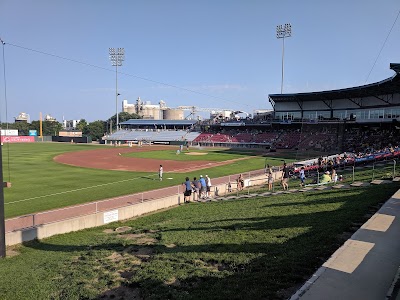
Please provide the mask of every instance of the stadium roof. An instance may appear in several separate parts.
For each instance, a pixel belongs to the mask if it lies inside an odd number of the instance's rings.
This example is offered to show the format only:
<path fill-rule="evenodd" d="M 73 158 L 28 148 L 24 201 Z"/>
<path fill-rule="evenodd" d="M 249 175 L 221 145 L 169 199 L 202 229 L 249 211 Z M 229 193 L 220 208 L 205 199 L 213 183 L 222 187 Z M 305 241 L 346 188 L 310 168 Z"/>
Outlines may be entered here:
<path fill-rule="evenodd" d="M 162 120 L 142 119 L 131 119 L 121 123 L 119 124 L 123 125 L 127 125 L 146 126 L 164 126 L 162 125 L 169 126 L 189 126 L 193 125 L 198 122 L 195 120 Z"/>
<path fill-rule="evenodd" d="M 328 100 L 345 99 L 362 98 L 372 96 L 376 97 L 382 95 L 400 93 L 400 64 L 390 63 L 390 68 L 397 73 L 389 78 L 379 82 L 361 86 L 342 89 L 325 91 L 304 93 L 286 94 L 270 94 L 269 99 L 272 105 L 276 102 L 295 101 L 315 101 Z"/>

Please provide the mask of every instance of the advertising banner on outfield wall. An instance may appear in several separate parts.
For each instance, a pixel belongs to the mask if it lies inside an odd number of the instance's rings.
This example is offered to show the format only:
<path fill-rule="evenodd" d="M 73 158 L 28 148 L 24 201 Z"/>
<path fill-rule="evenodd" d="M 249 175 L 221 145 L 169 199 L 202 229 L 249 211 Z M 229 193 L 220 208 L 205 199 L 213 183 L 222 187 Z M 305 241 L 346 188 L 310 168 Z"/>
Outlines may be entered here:
<path fill-rule="evenodd" d="M 1 135 L 4 136 L 18 136 L 18 130 L 13 129 L 9 130 L 3 130 L 3 128 L 1 131 Z"/>
<path fill-rule="evenodd" d="M 21 143 L 34 142 L 34 136 L 1 136 L 1 143 Z"/>
<path fill-rule="evenodd" d="M 153 141 L 153 145 L 154 144 L 169 145 L 171 143 L 168 141 Z"/>

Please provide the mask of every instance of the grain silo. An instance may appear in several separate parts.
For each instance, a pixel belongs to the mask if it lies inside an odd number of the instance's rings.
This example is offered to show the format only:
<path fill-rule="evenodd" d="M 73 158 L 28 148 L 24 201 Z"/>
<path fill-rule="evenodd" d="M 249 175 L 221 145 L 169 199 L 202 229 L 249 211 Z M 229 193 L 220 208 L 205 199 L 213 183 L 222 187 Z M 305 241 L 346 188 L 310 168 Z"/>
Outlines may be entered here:
<path fill-rule="evenodd" d="M 184 113 L 182 109 L 174 109 L 168 108 L 163 110 L 163 119 L 166 120 L 183 120 L 184 118 Z"/>

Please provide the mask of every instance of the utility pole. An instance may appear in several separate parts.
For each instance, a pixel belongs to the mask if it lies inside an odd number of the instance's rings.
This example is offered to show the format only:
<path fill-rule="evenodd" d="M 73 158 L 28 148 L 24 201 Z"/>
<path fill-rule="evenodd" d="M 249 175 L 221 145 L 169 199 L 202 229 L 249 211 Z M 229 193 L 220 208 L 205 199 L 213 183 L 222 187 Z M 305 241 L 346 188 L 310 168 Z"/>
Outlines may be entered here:
<path fill-rule="evenodd" d="M 2 147 L 3 143 L 2 140 L 1 129 L 0 132 L 0 257 L 5 259 L 6 255 L 5 234 L 5 217 L 4 196 L 4 186 L 3 175 L 2 152 Z M 5 91 L 5 99 L 7 99 L 6 95 L 5 64 L 5 51 L 4 49 L 5 43 L 0 37 L 0 41 L 2 45 L 3 53 L 3 67 Z"/>

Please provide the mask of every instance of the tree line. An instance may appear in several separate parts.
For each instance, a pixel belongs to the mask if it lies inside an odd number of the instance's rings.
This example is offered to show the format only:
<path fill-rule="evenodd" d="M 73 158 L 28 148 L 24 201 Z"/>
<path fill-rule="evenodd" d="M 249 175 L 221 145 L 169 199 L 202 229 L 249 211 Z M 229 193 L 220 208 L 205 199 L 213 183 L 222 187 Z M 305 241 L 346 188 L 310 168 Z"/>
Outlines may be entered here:
<path fill-rule="evenodd" d="M 108 132 L 116 130 L 116 114 L 105 121 L 101 120 L 97 120 L 92 122 L 88 122 L 84 119 L 81 119 L 76 128 L 77 131 L 82 131 L 83 136 L 90 136 L 94 140 L 99 140 Z M 39 136 L 40 132 L 40 120 L 35 120 L 30 123 L 24 122 L 6 123 L 2 123 L 1 126 L 2 129 L 17 129 L 20 136 L 25 136 L 29 135 L 29 130 L 36 130 Z M 60 131 L 64 130 L 62 125 L 63 124 L 57 121 L 42 121 L 42 132 L 43 136 L 58 136 Z M 140 119 L 141 117 L 134 113 L 132 114 L 125 112 L 118 113 L 119 123 L 126 121 L 130 119 Z"/>

